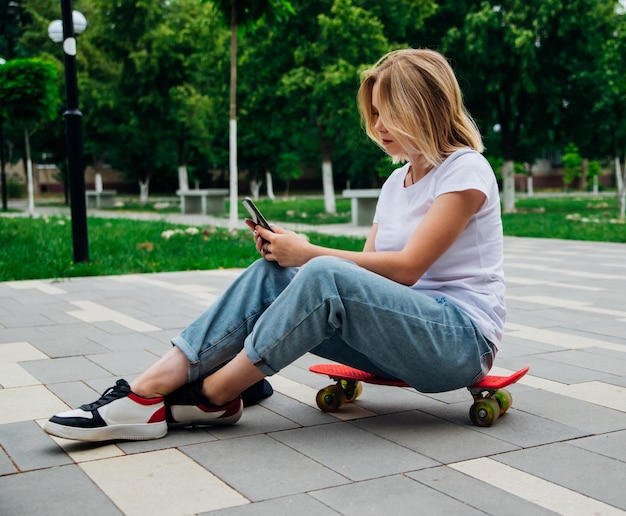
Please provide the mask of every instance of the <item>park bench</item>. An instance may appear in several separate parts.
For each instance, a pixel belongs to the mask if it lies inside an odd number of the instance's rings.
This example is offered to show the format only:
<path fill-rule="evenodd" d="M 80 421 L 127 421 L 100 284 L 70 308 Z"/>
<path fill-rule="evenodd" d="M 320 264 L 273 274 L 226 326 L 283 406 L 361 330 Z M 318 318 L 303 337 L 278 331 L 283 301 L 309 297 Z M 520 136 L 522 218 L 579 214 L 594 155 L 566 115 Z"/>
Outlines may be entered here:
<path fill-rule="evenodd" d="M 197 214 L 212 215 L 223 214 L 225 211 L 225 201 L 229 193 L 228 189 L 194 189 L 192 190 L 179 190 L 175 193 L 180 197 L 181 209 L 181 214 Z"/>
<path fill-rule="evenodd" d="M 372 224 L 375 212 L 377 201 L 380 193 L 380 189 L 348 189 L 343 191 L 342 196 L 351 199 L 351 210 L 352 224 L 360 226 L 368 226 Z"/>
<path fill-rule="evenodd" d="M 86 196 L 86 206 L 89 208 L 109 208 L 114 206 L 114 203 L 116 192 L 115 190 L 107 190 L 103 189 L 103 182 L 101 173 L 96 173 L 94 177 L 94 190 L 86 190 L 85 194 Z"/>
<path fill-rule="evenodd" d="M 88 190 L 85 192 L 86 196 L 86 204 L 88 208 L 109 208 L 114 206 L 116 190 Z"/>

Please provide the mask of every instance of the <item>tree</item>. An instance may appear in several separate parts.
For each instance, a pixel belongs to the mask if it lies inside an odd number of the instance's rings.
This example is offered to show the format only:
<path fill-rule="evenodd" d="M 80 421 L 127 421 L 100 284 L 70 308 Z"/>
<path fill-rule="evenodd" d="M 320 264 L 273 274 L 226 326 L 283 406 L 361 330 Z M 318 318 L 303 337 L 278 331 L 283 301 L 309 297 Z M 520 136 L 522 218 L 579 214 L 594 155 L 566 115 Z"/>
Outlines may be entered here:
<path fill-rule="evenodd" d="M 217 5 L 230 21 L 231 35 L 230 80 L 230 107 L 229 140 L 230 199 L 229 224 L 231 229 L 236 228 L 238 213 L 238 175 L 237 152 L 237 46 L 238 30 L 241 25 L 245 26 L 256 22 L 263 17 L 269 14 L 280 20 L 288 14 L 294 14 L 294 10 L 289 1 L 285 0 L 260 0 L 253 2 L 247 2 L 243 0 L 216 0 Z"/>
<path fill-rule="evenodd" d="M 467 104 L 487 137 L 499 141 L 499 152 L 504 159 L 502 174 L 503 184 L 504 212 L 515 211 L 514 182 L 514 164 L 516 160 L 533 161 L 542 149 L 562 147 L 568 140 L 568 112 L 576 92 L 572 77 L 577 70 L 593 61 L 593 57 L 601 52 L 600 42 L 607 36 L 607 4 L 614 0 L 571 0 L 543 0 L 474 1 L 463 6 L 458 0 L 449 0 L 444 4 L 446 12 L 459 11 L 456 28 L 442 27 L 442 50 L 452 61 L 461 80 Z M 491 132 L 494 125 L 500 129 L 498 135 Z"/>
<path fill-rule="evenodd" d="M 30 151 L 30 133 L 35 130 L 42 121 L 50 120 L 57 116 L 57 110 L 60 103 L 57 84 L 57 71 L 54 64 L 37 58 L 30 59 L 13 59 L 0 67 L 0 106 L 2 106 L 2 115 L 16 125 L 20 125 L 23 129 L 24 141 L 24 153 L 27 172 L 27 179 L 29 203 L 29 215 L 34 215 L 34 195 L 32 162 Z"/>
<path fill-rule="evenodd" d="M 344 139 L 347 127 L 358 127 L 358 117 L 354 101 L 359 82 L 359 74 L 366 66 L 370 66 L 390 48 L 379 20 L 363 9 L 352 4 L 351 0 L 334 0 L 329 14 L 323 13 L 318 14 L 313 41 L 308 33 L 294 50 L 295 67 L 283 76 L 280 87 L 281 94 L 293 99 L 302 119 L 306 120 L 316 129 L 322 161 L 322 177 L 326 213 L 336 212 L 334 193 L 332 160 L 335 146 Z"/>
<path fill-rule="evenodd" d="M 594 66 L 582 69 L 576 76 L 579 89 L 584 92 L 583 99 L 587 99 L 587 110 L 591 115 L 591 119 L 585 126 L 595 128 L 587 133 L 591 136 L 584 142 L 591 141 L 586 150 L 592 153 L 595 147 L 598 157 L 609 156 L 613 164 L 618 194 L 620 219 L 624 220 L 626 211 L 626 189 L 624 185 L 626 181 L 626 125 L 624 121 L 626 114 L 626 9 L 612 2 L 609 29 L 612 33 L 612 37 L 606 38 L 602 43 L 602 50 L 594 62 Z M 621 165 L 620 156 L 624 156 L 624 166 Z"/>
<path fill-rule="evenodd" d="M 94 122 L 100 153 L 105 152 L 113 165 L 139 180 L 142 200 L 146 200 L 150 179 L 160 180 L 163 185 L 169 185 L 177 167 L 181 179 L 185 182 L 189 157 L 197 162 L 206 163 L 201 154 L 210 155 L 210 151 L 201 151 L 207 144 L 207 135 L 224 134 L 219 125 L 223 119 L 218 116 L 221 109 L 212 99 L 223 99 L 223 71 L 220 63 L 225 61 L 225 32 L 218 27 L 219 15 L 213 4 L 187 0 L 152 2 L 116 2 L 112 0 L 93 0 L 102 19 L 91 37 L 99 48 L 106 48 L 106 61 L 117 63 L 108 76 L 109 70 L 97 69 L 97 75 L 105 84 L 93 89 Z"/>

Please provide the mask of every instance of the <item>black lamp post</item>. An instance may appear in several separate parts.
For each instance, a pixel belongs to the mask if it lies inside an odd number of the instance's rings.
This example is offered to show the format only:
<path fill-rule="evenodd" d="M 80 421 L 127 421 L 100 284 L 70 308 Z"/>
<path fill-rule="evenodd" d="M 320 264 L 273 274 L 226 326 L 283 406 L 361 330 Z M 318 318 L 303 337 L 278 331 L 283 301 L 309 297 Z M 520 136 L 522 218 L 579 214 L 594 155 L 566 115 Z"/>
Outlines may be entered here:
<path fill-rule="evenodd" d="M 76 48 L 75 29 L 78 34 L 83 32 L 87 24 L 83 14 L 72 10 L 72 0 L 61 0 L 62 20 L 53 21 L 50 25 L 48 30 L 50 38 L 56 42 L 63 42 L 65 76 L 66 88 L 66 110 L 64 114 L 66 122 L 66 138 L 72 226 L 74 262 L 89 262 L 85 184 L 83 160 L 82 115 L 78 107 L 78 94 L 76 60 Z M 58 30 L 62 24 L 62 35 Z"/>
<path fill-rule="evenodd" d="M 0 114 L 0 181 L 2 200 L 2 206 L 4 211 L 7 211 L 8 207 L 7 192 L 7 188 L 5 166 L 4 143 L 4 134 L 3 130 L 4 126 L 4 118 L 1 112 Z M 0 65 L 4 65 L 6 61 L 0 57 Z"/>

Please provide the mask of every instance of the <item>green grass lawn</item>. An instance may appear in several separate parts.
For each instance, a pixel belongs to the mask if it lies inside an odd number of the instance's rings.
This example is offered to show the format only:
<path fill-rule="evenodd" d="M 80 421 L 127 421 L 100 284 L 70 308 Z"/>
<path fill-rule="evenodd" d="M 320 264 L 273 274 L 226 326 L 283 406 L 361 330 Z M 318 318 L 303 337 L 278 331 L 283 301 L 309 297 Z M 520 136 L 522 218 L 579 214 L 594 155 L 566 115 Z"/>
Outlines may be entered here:
<path fill-rule="evenodd" d="M 616 196 L 603 196 L 599 197 L 583 196 L 569 196 L 565 197 L 538 197 L 518 199 L 516 203 L 517 214 L 503 214 L 504 235 L 515 236 L 613 242 L 626 242 L 626 224 L 618 219 L 619 210 Z"/>
<path fill-rule="evenodd" d="M 252 242 L 249 230 L 232 233 L 220 228 L 191 228 L 173 225 L 165 222 L 118 219 L 88 218 L 90 263 L 73 264 L 71 224 L 69 219 L 62 217 L 22 218 L 0 217 L 0 281 L 186 270 L 246 267 L 259 256 Z M 626 224 L 617 221 L 618 207 L 615 197 L 585 197 L 520 198 L 517 202 L 517 213 L 502 215 L 505 235 L 544 238 L 555 238 L 617 242 L 626 243 Z M 350 221 L 349 201 L 341 198 L 337 203 L 338 216 L 326 217 L 322 199 L 305 199 L 278 201 L 261 200 L 258 205 L 270 221 L 333 223 Z M 360 251 L 364 242 L 363 238 L 335 237 L 320 234 L 310 234 L 311 240 L 320 245 Z"/>
<path fill-rule="evenodd" d="M 70 219 L 57 217 L 45 217 L 32 219 L 20 218 L 0 218 L 0 239 L 3 243 L 0 253 L 0 281 L 102 275 L 245 267 L 261 256 L 256 252 L 250 231 L 244 230 L 232 233 L 222 228 L 192 228 L 170 224 L 165 222 L 94 218 L 88 218 L 89 263 L 73 263 L 71 224 Z M 311 238 L 320 245 L 356 250 L 362 249 L 364 239 L 335 237 L 315 233 Z"/>

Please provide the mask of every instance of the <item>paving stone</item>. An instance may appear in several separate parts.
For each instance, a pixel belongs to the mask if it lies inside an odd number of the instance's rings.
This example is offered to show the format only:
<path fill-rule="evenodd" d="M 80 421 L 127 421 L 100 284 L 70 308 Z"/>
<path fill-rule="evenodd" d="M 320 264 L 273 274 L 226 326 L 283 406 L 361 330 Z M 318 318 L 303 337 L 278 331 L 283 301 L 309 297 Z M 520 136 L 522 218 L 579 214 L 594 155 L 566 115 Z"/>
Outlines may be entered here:
<path fill-rule="evenodd" d="M 493 459 L 484 457 L 450 465 L 450 467 L 492 486 L 530 501 L 541 507 L 567 516 L 597 514 L 601 514 L 605 516 L 621 516 L 623 512 L 603 502 L 594 499 L 567 488 L 506 465 Z"/>
<path fill-rule="evenodd" d="M 0 497 L 2 501 L 2 513 L 8 516 L 17 516 L 31 514 L 44 514 L 48 516 L 84 516 L 86 511 L 92 516 L 110 516 L 122 514 L 116 506 L 109 500 L 77 466 L 73 465 L 64 466 L 0 477 Z"/>
<path fill-rule="evenodd" d="M 450 463 L 487 454 L 498 453 L 510 450 L 517 449 L 516 445 L 501 439 L 475 431 L 474 426 L 454 424 L 439 418 L 417 411 L 404 413 L 388 415 L 352 422 L 353 425 L 407 448 L 440 463 Z"/>
<path fill-rule="evenodd" d="M 0 363 L 11 363 L 35 360 L 46 359 L 48 357 L 28 342 L 24 341 L 17 342 L 5 343 L 0 344 Z"/>
<path fill-rule="evenodd" d="M 16 473 L 18 471 L 13 463 L 8 456 L 4 450 L 0 449 L 0 476 Z M 1 436 L 0 438 L 0 444 L 2 443 Z M 0 427 L 0 432 L 2 432 L 1 425 Z"/>
<path fill-rule="evenodd" d="M 149 515 L 194 514 L 249 503 L 246 499 L 219 479 L 178 450 L 170 449 L 81 463 L 80 467 L 93 481 L 121 510 L 126 515 Z"/>
<path fill-rule="evenodd" d="M 313 496 L 343 515 L 383 514 L 404 515 L 411 516 L 417 514 L 476 515 L 484 513 L 445 494 L 439 492 L 404 476 L 397 475 L 389 477 L 380 478 L 327 489 L 310 493 Z"/>
<path fill-rule="evenodd" d="M 11 363 L 0 363 L 0 388 L 8 389 L 8 388 L 40 385 L 40 382 L 35 378 L 24 370 L 19 364 Z"/>
<path fill-rule="evenodd" d="M 624 478 L 626 478 L 626 463 L 564 443 L 556 443 L 541 447 L 499 455 L 493 458 L 498 461 L 595 499 L 626 511 L 626 493 L 624 489 Z"/>
<path fill-rule="evenodd" d="M 206 516 L 248 516 L 272 516 L 289 514 L 291 516 L 336 516 L 337 512 L 329 508 L 325 505 L 310 496 L 305 494 L 304 494 L 257 502 L 231 508 L 206 513 Z"/>
<path fill-rule="evenodd" d="M 96 391 L 84 382 L 80 381 L 71 382 L 51 383 L 46 385 L 46 387 L 71 408 L 76 408 L 86 403 L 90 403 L 96 400 L 100 397 L 102 391 Z"/>
<path fill-rule="evenodd" d="M 150 334 L 131 332 L 127 330 L 125 333 L 112 335 L 107 333 L 101 333 L 98 335 L 89 336 L 90 340 L 103 347 L 106 351 L 117 352 L 122 352 L 146 350 L 152 351 L 152 347 L 158 347 L 159 342 Z"/>
<path fill-rule="evenodd" d="M 141 350 L 139 351 L 133 351 L 111 352 L 92 355 L 86 354 L 86 358 L 112 374 L 116 376 L 126 376 L 136 374 L 140 374 L 147 369 L 157 361 L 159 357 L 147 351 Z"/>
<path fill-rule="evenodd" d="M 53 337 L 53 331 L 49 334 L 42 333 L 42 335 L 33 341 L 33 344 L 50 358 L 59 358 L 88 355 L 107 352 L 107 349 L 95 342 L 91 337 L 96 333 L 91 327 L 88 332 L 74 334 L 70 329 L 59 339 Z"/>
<path fill-rule="evenodd" d="M 589 434 L 597 434 L 615 431 L 626 427 L 626 413 L 582 401 L 543 390 L 535 390 L 514 396 L 514 404 L 515 408 L 573 428 L 578 428 Z"/>
<path fill-rule="evenodd" d="M 558 358 L 559 352 L 552 355 L 550 361 L 542 356 L 528 357 L 528 364 L 530 367 L 533 375 L 561 383 L 570 384 L 598 380 L 602 381 L 606 379 L 610 379 L 613 375 L 584 368 L 561 363 Z M 502 360 L 498 362 L 498 366 L 509 368 L 508 361 Z"/>
<path fill-rule="evenodd" d="M 182 447 L 181 450 L 252 501 L 266 500 L 338 485 L 349 482 L 347 478 L 340 475 L 294 450 L 265 435 L 257 435 L 243 438 L 222 440 L 205 444 Z M 245 463 L 240 460 L 233 460 L 234 457 L 245 457 Z"/>
<path fill-rule="evenodd" d="M 72 462 L 65 452 L 33 421 L 24 421 L 26 422 L 13 423 L 0 425 L 0 443 L 12 461 L 21 472 L 67 464 Z"/>
<path fill-rule="evenodd" d="M 30 385 L 28 386 L 15 387 L 7 389 L 0 389 L 0 406 L 3 407 L 0 411 L 0 424 L 19 422 L 43 418 L 47 418 L 58 411 L 67 410 L 66 405 L 43 385 Z"/>
<path fill-rule="evenodd" d="M 563 351 L 556 353 L 550 353 L 542 355 L 542 358 L 556 361 L 560 365 L 566 364 L 596 371 L 609 375 L 613 375 L 622 376 L 626 374 L 626 353 L 621 353 L 620 357 L 613 355 L 611 360 L 607 360 L 603 356 L 588 352 L 587 350 L 573 350 L 571 351 Z"/>
<path fill-rule="evenodd" d="M 554 513 L 520 497 L 499 489 L 479 480 L 463 474 L 451 468 L 442 466 L 419 471 L 407 473 L 407 476 L 427 486 L 488 514 L 503 516 L 518 516 L 522 514 L 526 516 L 543 516 L 554 515 Z"/>
<path fill-rule="evenodd" d="M 207 430 L 220 439 L 229 439 L 251 435 L 268 433 L 297 428 L 301 426 L 293 421 L 274 412 L 265 408 L 261 404 L 245 408 L 242 417 L 237 424 L 229 426 L 215 426 Z"/>
<path fill-rule="evenodd" d="M 334 422 L 336 418 L 329 414 L 325 413 L 318 409 L 310 406 L 274 390 L 274 394 L 269 398 L 261 402 L 261 405 L 268 410 L 276 413 L 300 426 L 312 426 Z"/>
<path fill-rule="evenodd" d="M 44 384 L 51 383 L 55 383 L 78 380 L 85 380 L 91 378 L 99 378 L 109 376 L 110 372 L 98 366 L 92 361 L 81 356 L 79 357 L 57 358 L 50 360 L 23 362 L 22 366 L 29 372 Z"/>
<path fill-rule="evenodd" d="M 391 442 L 386 438 L 382 438 L 348 423 L 333 424 L 274 433 L 272 437 L 344 476 L 357 481 L 395 474 L 403 471 L 416 470 L 436 465 L 437 463 L 431 459 Z"/>
<path fill-rule="evenodd" d="M 602 435 L 597 435 L 572 441 L 567 444 L 579 447 L 606 457 L 616 459 L 626 463 L 626 430 L 622 430 L 617 432 L 609 433 Z"/>
<path fill-rule="evenodd" d="M 168 429 L 168 433 L 164 438 L 144 441 L 121 441 L 116 443 L 117 447 L 127 454 L 133 454 L 166 449 L 180 448 L 188 445 L 205 443 L 217 440 L 218 438 L 209 432 L 209 426 L 202 428 L 184 428 Z"/>

